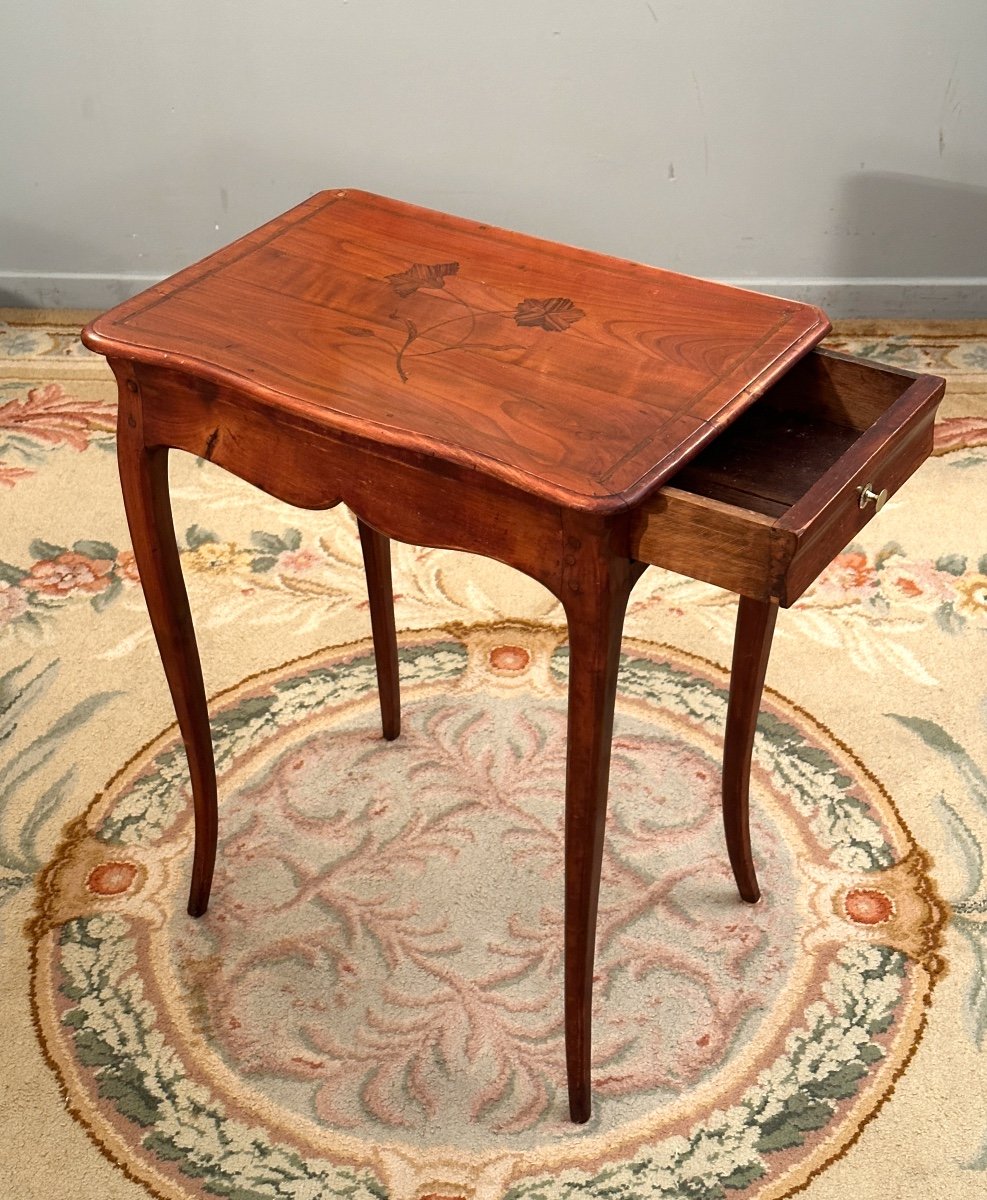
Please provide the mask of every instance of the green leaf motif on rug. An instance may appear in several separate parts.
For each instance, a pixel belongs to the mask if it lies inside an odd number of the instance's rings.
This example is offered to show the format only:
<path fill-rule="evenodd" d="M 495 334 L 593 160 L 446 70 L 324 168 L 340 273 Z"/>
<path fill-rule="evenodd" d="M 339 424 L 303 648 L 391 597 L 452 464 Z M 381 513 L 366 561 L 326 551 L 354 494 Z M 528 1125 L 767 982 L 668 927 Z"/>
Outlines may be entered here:
<path fill-rule="evenodd" d="M 961 576 L 965 573 L 967 566 L 967 560 L 965 556 L 954 554 L 949 554 L 940 557 L 935 563 L 936 569 L 950 574 L 957 577 Z"/>
<path fill-rule="evenodd" d="M 301 543 L 301 532 L 297 529 L 288 529 L 281 537 L 262 531 L 253 531 L 251 535 L 251 543 L 263 554 L 274 558 L 283 553 L 297 550 Z"/>
<path fill-rule="evenodd" d="M 987 1044 L 987 923 L 983 919 L 987 909 L 987 878 L 985 874 L 985 846 L 944 793 L 940 792 L 937 798 L 942 822 L 946 827 L 965 867 L 964 886 L 948 899 L 952 910 L 951 925 L 967 942 L 971 954 L 972 966 L 967 991 L 967 1017 L 970 1036 L 979 1051 Z M 890 717 L 914 733 L 930 748 L 947 757 L 966 786 L 976 811 L 987 815 L 987 776 L 965 749 L 938 723 L 929 719 L 890 712 Z M 976 1160 L 966 1165 L 971 1169 L 987 1170 L 987 1140 Z"/>
<path fill-rule="evenodd" d="M 306 1184 L 318 1186 L 311 1194 L 355 1200 L 383 1200 L 374 1177 L 328 1163 L 306 1162 L 296 1153 L 270 1144 L 262 1133 L 227 1115 L 206 1091 L 186 1078 L 178 1060 L 155 1032 L 154 1011 L 142 993 L 127 922 L 121 917 L 103 915 L 67 921 L 61 930 L 62 958 L 65 978 L 60 991 L 69 998 L 95 995 L 113 1002 L 100 1005 L 97 1012 L 71 1007 L 61 1019 L 72 1030 L 78 1059 L 96 1073 L 98 1093 L 128 1119 L 150 1132 L 141 1138 L 145 1147 L 162 1159 L 173 1163 L 187 1177 L 199 1180 L 208 1193 L 222 1197 L 249 1197 L 253 1200 L 289 1200 Z"/>
<path fill-rule="evenodd" d="M 219 537 L 211 531 L 204 529 L 197 524 L 193 524 L 187 529 L 185 537 L 186 544 L 189 549 L 195 549 L 203 545 L 211 544 L 215 544 L 220 541 Z"/>
<path fill-rule="evenodd" d="M 75 774 L 74 766 L 69 767 L 44 789 L 38 790 L 38 775 L 55 759 L 70 735 L 78 731 L 107 702 L 120 693 L 107 691 L 93 694 L 60 715 L 42 732 L 13 752 L 9 752 L 19 726 L 31 720 L 31 708 L 49 691 L 57 677 L 59 664 L 57 659 L 29 675 L 30 661 L 23 663 L 0 676 L 0 749 L 5 760 L 0 767 L 0 847 L 0 903 L 32 882 L 43 861 L 37 840 L 45 826 L 55 815 L 67 797 Z M 32 793 L 30 813 L 22 822 L 15 842 L 10 831 L 11 823 L 3 819 L 8 809 L 26 793 Z"/>
<path fill-rule="evenodd" d="M 81 540 L 73 543 L 73 549 L 77 552 L 91 558 L 98 559 L 115 559 L 117 555 L 117 549 L 108 542 L 91 540 Z"/>
<path fill-rule="evenodd" d="M 31 554 L 37 560 L 54 559 L 62 554 L 67 553 L 67 547 L 61 546 L 46 542 L 42 539 L 36 538 L 31 541 L 29 549 Z"/>

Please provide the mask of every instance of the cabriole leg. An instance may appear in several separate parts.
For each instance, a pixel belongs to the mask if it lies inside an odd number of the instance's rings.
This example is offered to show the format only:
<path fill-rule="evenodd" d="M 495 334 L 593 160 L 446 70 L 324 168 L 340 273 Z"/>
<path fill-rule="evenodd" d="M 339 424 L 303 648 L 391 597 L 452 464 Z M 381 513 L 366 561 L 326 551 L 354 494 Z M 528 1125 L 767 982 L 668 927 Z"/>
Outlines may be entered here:
<path fill-rule="evenodd" d="M 774 600 L 763 601 L 740 596 L 731 673 L 729 700 L 725 734 L 722 786 L 723 817 L 729 859 L 741 898 L 748 903 L 758 902 L 760 895 L 751 849 L 749 822 L 749 790 L 751 759 L 765 676 L 779 604 Z"/>
<path fill-rule="evenodd" d="M 570 647 L 565 824 L 565 1033 L 570 1116 L 578 1124 L 588 1120 L 591 1109 L 591 1014 L 597 914 L 605 827 L 615 700 L 623 620 L 630 589 L 644 568 L 620 558 L 598 562 L 582 581 L 578 592 L 565 598 Z"/>
<path fill-rule="evenodd" d="M 174 531 L 168 484 L 168 447 L 144 445 L 140 407 L 133 380 L 121 384 L 118 429 L 118 462 L 125 508 L 141 584 L 187 754 L 194 806 L 195 842 L 188 913 L 200 917 L 207 909 L 216 855 L 217 833 L 217 790 L 209 718 L 197 646 Z"/>
<path fill-rule="evenodd" d="M 368 590 L 376 669 L 384 738 L 391 741 L 400 734 L 400 696 L 398 658 L 394 612 L 389 539 L 358 519 L 358 526 L 362 547 Z"/>

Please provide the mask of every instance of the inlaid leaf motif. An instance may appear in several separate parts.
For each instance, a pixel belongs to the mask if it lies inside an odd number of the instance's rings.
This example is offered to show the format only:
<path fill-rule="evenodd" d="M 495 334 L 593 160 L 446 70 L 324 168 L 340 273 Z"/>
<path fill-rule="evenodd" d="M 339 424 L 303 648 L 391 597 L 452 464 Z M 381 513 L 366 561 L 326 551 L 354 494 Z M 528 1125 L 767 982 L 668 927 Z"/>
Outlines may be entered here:
<path fill-rule="evenodd" d="M 445 317 L 420 330 L 415 324 L 396 310 L 390 314 L 392 320 L 403 319 L 407 332 L 405 343 L 396 350 L 396 368 L 401 381 L 407 382 L 409 377 L 407 366 L 408 360 L 463 349 L 479 351 L 502 352 L 511 348 L 474 338 L 479 320 L 486 318 L 505 319 L 513 316 L 517 326 L 543 329 L 550 332 L 562 332 L 586 315 L 570 298 L 554 297 L 542 299 L 527 298 L 518 303 L 515 308 L 474 308 L 467 298 L 457 295 L 455 288 L 449 288 L 447 294 L 450 300 L 461 306 L 462 312 L 450 309 Z M 405 270 L 386 277 L 394 292 L 403 299 L 411 298 L 420 290 L 445 290 L 446 278 L 459 274 L 459 262 L 433 264 L 414 263 Z M 447 333 L 438 339 L 439 344 L 429 349 L 409 352 L 409 348 L 420 337 L 447 328 Z"/>
<path fill-rule="evenodd" d="M 566 298 L 556 297 L 547 299 L 525 299 L 518 304 L 514 316 L 516 324 L 521 327 L 539 327 L 547 331 L 556 332 L 564 331 L 585 315 L 584 311 L 575 306 L 574 302 Z"/>
<path fill-rule="evenodd" d="M 416 263 L 403 272 L 387 276 L 388 280 L 399 296 L 408 297 L 420 289 L 443 289 L 445 278 L 458 273 L 459 267 L 458 262 L 451 262 L 431 265 Z"/>

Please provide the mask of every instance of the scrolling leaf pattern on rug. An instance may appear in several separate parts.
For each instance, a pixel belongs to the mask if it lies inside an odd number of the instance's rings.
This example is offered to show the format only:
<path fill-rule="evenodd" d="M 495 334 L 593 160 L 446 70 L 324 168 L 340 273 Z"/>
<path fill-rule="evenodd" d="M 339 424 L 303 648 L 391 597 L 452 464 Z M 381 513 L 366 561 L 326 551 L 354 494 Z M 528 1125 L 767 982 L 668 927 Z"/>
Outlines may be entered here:
<path fill-rule="evenodd" d="M 210 1011 L 225 1015 L 214 1028 L 227 1053 L 247 1074 L 287 1074 L 318 1081 L 317 1112 L 333 1125 L 350 1126 L 365 1112 L 384 1125 L 409 1126 L 408 1100 L 432 1119 L 450 1077 L 467 1070 L 477 1080 L 468 1115 L 505 1131 L 524 1130 L 543 1118 L 553 1096 L 548 1081 L 565 1077 L 557 994 L 563 932 L 558 907 L 519 909 L 503 927 L 490 925 L 483 952 L 469 935 L 471 899 L 450 891 L 443 906 L 390 898 L 396 875 L 419 878 L 423 894 L 465 874 L 479 887 L 474 867 L 491 855 L 490 833 L 478 858 L 479 830 L 493 826 L 508 863 L 501 869 L 518 890 L 527 873 L 554 880 L 563 857 L 562 815 L 550 799 L 564 768 L 565 713 L 533 707 L 498 729 L 488 709 L 462 700 L 433 707 L 420 727 L 418 713 L 409 713 L 401 745 L 390 754 L 416 796 L 430 797 L 427 812 L 412 806 L 383 777 L 373 803 L 356 812 L 335 809 L 322 781 L 343 761 L 350 786 L 368 786 L 382 759 L 363 729 L 315 736 L 275 765 L 259 784 L 238 794 L 224 821 L 232 832 L 223 844 L 210 967 L 199 984 Z M 703 792 L 691 797 L 697 815 L 682 825 L 664 826 L 656 819 L 614 824 L 604 855 L 605 898 L 599 920 L 597 985 L 603 998 L 630 979 L 647 1010 L 656 1002 L 657 981 L 674 977 L 692 998 L 689 1013 L 659 1052 L 638 1034 L 645 1010 L 597 1041 L 598 1091 L 608 1096 L 686 1086 L 722 1056 L 740 1024 L 783 969 L 783 959 L 768 949 L 768 928 L 761 919 L 719 923 L 711 930 L 701 909 L 690 905 L 712 868 L 705 847 L 717 825 L 714 764 L 683 749 L 666 762 L 667 789 L 678 776 Z M 259 1022 L 250 998 L 269 991 L 291 961 L 308 977 L 332 980 L 313 995 L 293 984 L 293 1004 Z M 649 743 L 627 735 L 616 744 L 615 778 L 645 774 Z M 678 931 L 676 948 L 646 936 L 638 927 L 644 915 Z M 686 864 L 655 879 L 649 868 L 674 845 Z M 499 732 L 508 734 L 503 754 L 492 754 Z M 463 777 L 472 781 L 468 799 L 457 798 Z M 668 822 L 670 799 L 654 794 Z M 337 1020 L 324 1021 L 327 1004 Z"/>
<path fill-rule="evenodd" d="M 0 385 L 0 487 L 10 488 L 35 474 L 47 449 L 63 446 L 82 452 L 94 443 L 112 449 L 112 434 L 115 427 L 116 405 L 108 400 L 81 399 L 66 392 L 60 384 L 52 383 L 28 389 L 25 396 L 17 385 Z"/>

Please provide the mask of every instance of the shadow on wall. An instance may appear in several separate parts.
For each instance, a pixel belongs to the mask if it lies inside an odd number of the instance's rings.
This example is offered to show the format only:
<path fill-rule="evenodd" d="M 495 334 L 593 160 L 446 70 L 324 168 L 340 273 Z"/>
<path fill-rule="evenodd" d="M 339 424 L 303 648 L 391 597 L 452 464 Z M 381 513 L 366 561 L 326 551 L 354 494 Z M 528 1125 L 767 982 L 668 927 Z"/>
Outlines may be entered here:
<path fill-rule="evenodd" d="M 831 275 L 860 282 L 861 291 L 872 296 L 869 315 L 938 316 L 953 318 L 987 316 L 987 188 L 913 175 L 873 172 L 847 177 L 843 182 L 837 216 L 838 249 L 831 264 Z M 902 280 L 915 281 L 912 288 L 901 288 Z M 896 311 L 887 311 L 889 303 Z"/>

